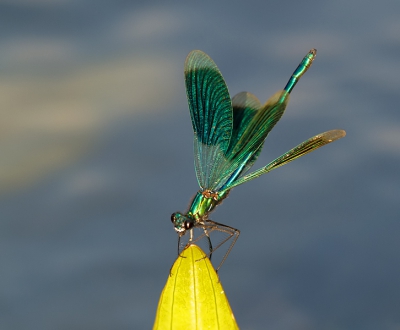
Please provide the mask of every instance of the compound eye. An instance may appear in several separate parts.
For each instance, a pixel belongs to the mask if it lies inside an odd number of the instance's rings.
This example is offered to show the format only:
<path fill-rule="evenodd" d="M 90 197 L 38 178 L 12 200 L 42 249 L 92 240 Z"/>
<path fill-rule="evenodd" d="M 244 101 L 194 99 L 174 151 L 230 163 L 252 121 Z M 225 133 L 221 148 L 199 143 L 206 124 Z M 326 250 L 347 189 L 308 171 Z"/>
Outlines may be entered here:
<path fill-rule="evenodd" d="M 174 212 L 171 216 L 171 222 L 174 223 L 175 223 L 176 219 L 176 215 Z"/>
<path fill-rule="evenodd" d="M 188 221 L 188 220 L 184 222 L 184 226 L 186 230 L 188 230 L 192 228 L 194 224 L 193 221 Z"/>

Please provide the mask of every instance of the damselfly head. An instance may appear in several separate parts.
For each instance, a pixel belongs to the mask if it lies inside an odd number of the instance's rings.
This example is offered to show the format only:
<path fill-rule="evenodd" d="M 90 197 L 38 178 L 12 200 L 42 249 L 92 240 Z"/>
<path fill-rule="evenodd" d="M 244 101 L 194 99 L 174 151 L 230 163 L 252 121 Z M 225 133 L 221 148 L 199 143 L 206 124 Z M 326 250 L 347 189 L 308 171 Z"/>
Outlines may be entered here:
<path fill-rule="evenodd" d="M 193 228 L 194 224 L 194 220 L 191 218 L 179 212 L 176 212 L 171 215 L 171 221 L 174 225 L 175 230 L 182 235 L 184 234 L 186 230 Z"/>

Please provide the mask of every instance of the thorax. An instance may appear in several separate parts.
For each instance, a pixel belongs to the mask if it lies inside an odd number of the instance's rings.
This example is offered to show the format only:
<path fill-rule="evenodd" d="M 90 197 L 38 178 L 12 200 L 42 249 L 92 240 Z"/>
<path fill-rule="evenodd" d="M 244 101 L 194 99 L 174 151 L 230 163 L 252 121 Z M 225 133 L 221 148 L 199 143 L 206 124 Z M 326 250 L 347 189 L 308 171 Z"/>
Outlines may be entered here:
<path fill-rule="evenodd" d="M 226 191 L 222 193 L 214 192 L 207 190 L 199 191 L 194 197 L 191 203 L 191 205 L 188 211 L 188 215 L 192 217 L 196 221 L 203 219 L 218 205 L 222 202 L 222 200 L 226 198 L 230 191 Z"/>

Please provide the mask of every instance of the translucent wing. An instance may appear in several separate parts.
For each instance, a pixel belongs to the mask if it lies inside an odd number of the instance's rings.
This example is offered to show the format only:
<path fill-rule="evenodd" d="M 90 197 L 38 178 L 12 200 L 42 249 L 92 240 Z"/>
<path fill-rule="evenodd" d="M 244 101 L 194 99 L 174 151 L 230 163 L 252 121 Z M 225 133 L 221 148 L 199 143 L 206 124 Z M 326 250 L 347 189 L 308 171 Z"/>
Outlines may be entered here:
<path fill-rule="evenodd" d="M 222 190 L 228 189 L 236 180 L 241 174 L 246 172 L 253 164 L 261 151 L 262 147 L 267 136 L 272 129 L 282 116 L 289 101 L 289 93 L 285 91 L 280 91 L 271 97 L 264 106 L 255 113 L 251 120 L 247 122 L 244 130 L 241 134 L 239 139 L 235 140 L 235 145 L 231 144 L 227 157 L 229 161 L 227 162 L 225 171 L 228 173 L 233 173 L 229 179 L 222 188 Z"/>
<path fill-rule="evenodd" d="M 242 92 L 237 94 L 232 98 L 233 116 L 233 128 L 232 135 L 227 153 L 228 155 L 237 144 L 240 139 L 251 121 L 261 107 L 261 103 L 256 96 L 248 92 Z"/>
<path fill-rule="evenodd" d="M 200 51 L 193 51 L 188 55 L 185 65 L 185 77 L 187 94 L 194 132 L 194 146 L 196 175 L 201 188 L 216 191 L 226 191 L 239 184 L 249 180 L 247 175 L 239 179 L 253 164 L 260 153 L 266 137 L 281 117 L 289 101 L 289 94 L 298 81 L 311 65 L 316 55 L 316 50 L 312 49 L 304 58 L 292 75 L 284 89 L 271 97 L 264 106 L 260 107 L 259 101 L 254 95 L 244 92 L 235 96 L 233 100 L 233 111 L 227 87 L 221 74 L 214 62 L 204 53 Z"/>
<path fill-rule="evenodd" d="M 232 97 L 233 117 L 233 129 L 229 147 L 226 153 L 228 163 L 229 160 L 229 156 L 237 145 L 238 144 L 250 123 L 261 108 L 261 104 L 256 96 L 248 92 L 241 92 Z M 228 173 L 228 176 L 224 177 L 229 181 L 220 182 L 224 185 L 238 177 L 242 173 L 246 171 L 256 160 L 262 148 L 259 149 L 250 159 L 248 159 L 238 168 L 231 168 L 230 166 L 226 166 L 222 171 Z M 221 189 L 219 185 L 218 189 Z"/>
<path fill-rule="evenodd" d="M 210 57 L 201 51 L 195 50 L 190 53 L 187 58 L 185 64 L 185 80 L 188 100 L 194 134 L 194 153 L 196 174 L 200 188 L 214 189 L 218 184 L 221 179 L 220 171 L 226 160 L 225 155 L 228 149 L 232 131 L 233 121 L 232 106 L 228 90 L 224 80 L 219 70 Z"/>
<path fill-rule="evenodd" d="M 272 96 L 262 108 L 256 113 L 248 124 L 238 140 L 236 141 L 234 146 L 231 144 L 227 157 L 229 161 L 227 162 L 225 171 L 228 173 L 233 173 L 222 188 L 221 191 L 228 190 L 238 184 L 235 182 L 242 182 L 242 179 L 237 179 L 242 175 L 252 166 L 259 154 L 266 138 L 271 130 L 279 120 L 283 114 L 289 101 L 289 94 L 302 76 L 310 67 L 316 55 L 316 49 L 311 49 L 298 66 L 294 72 L 283 90 Z"/>
<path fill-rule="evenodd" d="M 323 146 L 341 138 L 345 136 L 346 132 L 343 130 L 332 130 L 317 135 L 309 139 L 290 150 L 270 163 L 264 167 L 240 178 L 224 189 L 224 190 L 228 190 L 238 185 L 242 184 L 258 177 L 292 161 L 317 149 Z"/>

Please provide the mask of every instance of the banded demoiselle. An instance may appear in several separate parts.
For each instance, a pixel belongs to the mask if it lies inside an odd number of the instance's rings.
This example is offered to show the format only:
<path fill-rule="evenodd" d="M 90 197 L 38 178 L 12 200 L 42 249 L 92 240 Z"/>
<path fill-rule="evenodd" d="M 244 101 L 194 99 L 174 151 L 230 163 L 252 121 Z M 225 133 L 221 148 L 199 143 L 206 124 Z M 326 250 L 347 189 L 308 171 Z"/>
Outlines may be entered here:
<path fill-rule="evenodd" d="M 316 56 L 316 50 L 312 49 L 304 58 L 293 73 L 283 90 L 275 93 L 263 106 L 254 94 L 246 92 L 239 93 L 231 99 L 225 82 L 218 68 L 211 58 L 202 51 L 196 50 L 190 52 L 186 59 L 184 72 L 187 95 L 194 135 L 194 160 L 196 174 L 200 189 L 192 200 L 189 208 L 186 213 L 177 212 L 172 214 L 171 220 L 178 235 L 178 252 L 182 236 L 189 231 L 188 245 L 204 237 L 208 239 L 209 256 L 223 244 L 232 238 L 230 245 L 216 271 L 220 268 L 239 237 L 240 230 L 214 221 L 209 219 L 209 215 L 228 195 L 232 188 L 256 178 L 292 161 L 297 158 L 345 136 L 345 130 L 331 130 L 314 136 L 290 150 L 260 169 L 247 174 L 261 152 L 265 140 L 271 130 L 282 116 L 289 100 L 290 93 L 301 77 L 309 68 Z M 215 246 L 211 244 L 210 234 L 213 230 L 227 234 L 224 239 Z M 204 231 L 198 238 L 194 239 L 193 228 L 199 228 Z"/>

